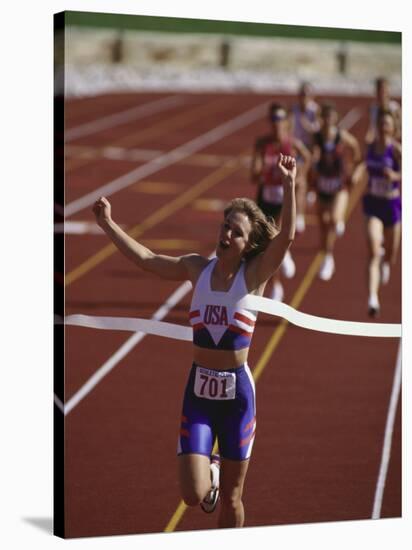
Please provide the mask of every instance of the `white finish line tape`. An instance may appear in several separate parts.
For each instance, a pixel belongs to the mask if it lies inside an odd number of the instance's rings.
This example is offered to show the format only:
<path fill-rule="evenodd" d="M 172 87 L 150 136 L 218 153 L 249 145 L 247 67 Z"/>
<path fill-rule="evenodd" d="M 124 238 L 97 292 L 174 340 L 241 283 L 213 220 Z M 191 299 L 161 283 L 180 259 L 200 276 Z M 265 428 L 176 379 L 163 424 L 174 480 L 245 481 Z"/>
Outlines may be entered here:
<path fill-rule="evenodd" d="M 249 295 L 239 303 L 247 309 L 258 311 L 282 317 L 291 323 L 302 328 L 336 334 L 357 336 L 380 337 L 401 337 L 401 324 L 371 323 L 346 321 L 320 317 L 301 312 L 284 303 L 261 297 Z"/>
<path fill-rule="evenodd" d="M 64 324 L 98 329 L 131 331 L 167 337 L 180 340 L 192 341 L 192 329 L 186 326 L 148 319 L 109 317 L 96 317 L 79 314 L 71 315 L 64 318 Z"/>
<path fill-rule="evenodd" d="M 401 324 L 370 323 L 345 321 L 319 317 L 301 312 L 283 303 L 266 298 L 249 295 L 238 302 L 238 306 L 254 311 L 258 311 L 281 317 L 293 324 L 306 329 L 329 333 L 345 335 L 375 337 L 401 337 Z M 139 331 L 149 334 L 187 341 L 192 341 L 192 327 L 153 320 L 134 318 L 104 317 L 95 317 L 78 314 L 64 317 L 64 324 L 107 330 Z M 225 297 L 216 297 L 217 305 L 225 305 Z"/>

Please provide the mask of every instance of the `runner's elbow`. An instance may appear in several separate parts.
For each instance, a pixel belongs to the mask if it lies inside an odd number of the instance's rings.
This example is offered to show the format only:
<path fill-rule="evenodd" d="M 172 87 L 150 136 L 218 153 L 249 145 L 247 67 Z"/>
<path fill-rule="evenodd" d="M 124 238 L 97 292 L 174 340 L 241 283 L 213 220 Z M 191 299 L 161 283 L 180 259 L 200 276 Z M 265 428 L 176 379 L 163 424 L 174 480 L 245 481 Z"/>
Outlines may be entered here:
<path fill-rule="evenodd" d="M 136 259 L 136 262 L 139 267 L 144 271 L 149 272 L 153 272 L 153 269 L 156 262 L 156 256 L 153 252 L 148 249 L 146 249 L 140 253 Z"/>

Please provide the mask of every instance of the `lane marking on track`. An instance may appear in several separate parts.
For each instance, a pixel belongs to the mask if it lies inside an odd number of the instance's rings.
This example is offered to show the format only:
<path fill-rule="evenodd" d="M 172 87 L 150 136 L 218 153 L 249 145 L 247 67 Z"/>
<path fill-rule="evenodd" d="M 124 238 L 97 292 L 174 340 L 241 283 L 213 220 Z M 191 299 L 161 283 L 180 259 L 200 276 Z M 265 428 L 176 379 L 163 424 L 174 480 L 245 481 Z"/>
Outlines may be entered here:
<path fill-rule="evenodd" d="M 222 104 L 227 106 L 227 100 L 221 99 L 212 103 L 208 102 L 200 106 L 196 105 L 194 108 L 170 117 L 148 127 L 134 131 L 118 139 L 108 147 L 134 147 L 140 143 L 161 138 L 166 134 L 170 135 L 171 131 L 175 131 L 182 128 L 186 128 L 195 121 L 198 123 L 205 118 L 209 119 L 212 114 L 221 114 L 222 110 Z M 74 159 L 66 164 L 66 172 L 88 165 L 96 158 L 96 152 L 92 159 Z M 102 146 L 101 150 L 105 149 L 108 146 Z"/>
<path fill-rule="evenodd" d="M 174 164 L 184 159 L 231 134 L 249 125 L 259 119 L 266 108 L 267 101 L 247 111 L 203 134 L 131 171 L 85 195 L 73 201 L 66 206 L 65 211 L 66 218 L 90 206 L 102 195 L 109 196 L 124 189 L 148 176 Z"/>
<path fill-rule="evenodd" d="M 187 239 L 171 238 L 169 239 L 141 239 L 141 243 L 146 246 L 155 250 L 198 250 L 202 244 L 198 241 Z M 54 224 L 54 233 L 63 233 L 66 235 L 82 235 L 87 234 L 105 236 L 104 232 L 95 222 L 81 221 L 74 222 L 58 223 Z"/>
<path fill-rule="evenodd" d="M 346 113 L 344 117 L 340 120 L 338 124 L 339 128 L 349 130 L 349 128 L 353 126 L 361 117 L 363 113 L 362 109 L 358 107 L 354 107 Z"/>
<path fill-rule="evenodd" d="M 381 515 L 382 504 L 384 493 L 388 469 L 390 461 L 393 433 L 394 426 L 396 418 L 396 414 L 401 386 L 402 355 L 401 350 L 401 342 L 400 340 L 397 356 L 391 395 L 385 429 L 384 439 L 380 467 L 376 486 L 372 514 L 372 519 L 379 519 Z"/>
<path fill-rule="evenodd" d="M 54 396 L 54 402 L 57 407 L 64 413 L 64 405 L 62 401 L 58 398 L 56 394 Z"/>
<path fill-rule="evenodd" d="M 142 181 L 133 186 L 132 186 L 131 190 L 135 192 L 150 194 L 171 195 L 180 193 L 188 187 L 180 183 L 167 182 L 145 181 Z"/>
<path fill-rule="evenodd" d="M 65 148 L 67 162 L 78 159 L 96 159 L 100 158 L 118 161 L 129 161 L 133 162 L 140 161 L 149 161 L 166 152 L 162 150 L 135 148 L 128 149 L 115 146 L 97 147 L 74 145 L 70 145 Z M 222 165 L 222 163 L 230 160 L 241 163 L 250 162 L 250 156 L 241 157 L 241 159 L 234 155 L 202 154 L 196 154 L 191 157 L 181 161 L 181 164 L 194 166 L 217 167 Z"/>
<path fill-rule="evenodd" d="M 183 500 L 180 500 L 180 501 L 175 511 L 166 526 L 164 530 L 164 532 L 174 532 L 177 526 L 180 522 L 188 507 Z"/>
<path fill-rule="evenodd" d="M 58 223 L 54 224 L 54 233 L 61 233 L 74 235 L 75 234 L 81 235 L 84 234 L 92 234 L 105 235 L 104 231 L 94 222 L 86 221 L 67 221 L 64 223 Z"/>
<path fill-rule="evenodd" d="M 197 241 L 186 239 L 142 239 L 141 242 L 143 245 L 155 250 L 189 250 L 193 251 L 195 250 L 199 250 L 201 243 Z"/>
<path fill-rule="evenodd" d="M 215 199 L 212 198 L 208 199 L 198 199 L 193 203 L 192 208 L 196 210 L 205 211 L 222 211 L 227 203 L 227 202 L 221 199 L 215 198 Z"/>
<path fill-rule="evenodd" d="M 146 161 L 151 160 L 159 155 L 164 154 L 164 150 L 138 148 L 128 149 L 112 145 L 102 147 L 79 145 L 67 145 L 65 149 L 67 158 L 80 158 L 84 155 L 90 153 L 93 157 L 98 158 L 98 157 L 119 160 L 129 159 L 135 161 Z"/>
<path fill-rule="evenodd" d="M 101 157 L 114 160 L 146 161 L 151 160 L 162 154 L 164 154 L 164 150 L 151 150 L 139 148 L 140 149 L 127 149 L 122 147 L 112 146 L 107 146 L 102 149 L 95 148 L 96 156 L 97 157 L 100 151 Z"/>
<path fill-rule="evenodd" d="M 185 97 L 180 95 L 175 95 L 156 100 L 116 113 L 91 121 L 69 129 L 65 133 L 65 141 L 68 142 L 75 139 L 97 133 L 100 131 L 109 129 L 124 123 L 127 123 L 141 119 L 152 114 L 161 112 L 175 106 L 180 105 L 185 102 Z"/>

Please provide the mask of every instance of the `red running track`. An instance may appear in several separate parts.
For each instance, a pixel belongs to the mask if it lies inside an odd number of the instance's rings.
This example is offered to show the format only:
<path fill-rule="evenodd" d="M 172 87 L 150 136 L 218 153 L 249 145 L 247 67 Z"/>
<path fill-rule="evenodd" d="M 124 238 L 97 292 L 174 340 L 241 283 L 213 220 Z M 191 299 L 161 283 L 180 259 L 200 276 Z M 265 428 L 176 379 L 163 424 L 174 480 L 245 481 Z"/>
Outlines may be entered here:
<path fill-rule="evenodd" d="M 246 526 L 254 526 L 371 518 L 399 341 L 395 340 L 330 335 L 288 326 L 280 335 L 280 320 L 260 314 L 249 361 L 252 369 L 259 363 L 275 331 L 277 342 L 257 382 L 257 436 L 245 488 Z M 99 383 L 66 414 L 66 491 L 65 500 L 67 537 L 76 537 L 164 531 L 172 518 L 177 519 L 176 530 L 216 528 L 217 514 L 206 515 L 199 509 L 187 509 L 181 517 L 174 514 L 180 502 L 175 456 L 182 395 L 191 359 L 190 344 L 148 335 L 133 347 Z M 111 196 L 114 219 L 156 250 L 177 255 L 195 250 L 207 256 L 214 248 L 222 204 L 236 196 L 254 196 L 254 188 L 249 184 L 247 158 L 256 136 L 267 131 L 264 114 L 253 123 L 181 161 L 160 170 Z M 241 94 L 186 94 L 177 106 L 73 140 L 67 145 L 66 205 L 158 156 L 273 98 L 269 96 Z M 95 254 L 108 246 L 103 234 L 84 233 L 66 235 L 66 313 L 150 317 L 180 285 L 150 277 L 138 271 L 116 251 L 97 261 Z M 307 275 L 318 250 L 318 230 L 313 208 L 309 210 L 307 232 L 297 237 L 292 249 L 297 265 L 296 278 L 285 282 L 286 303 L 299 299 L 299 309 L 315 315 L 367 322 L 366 248 L 361 207 L 357 198 L 345 234 L 336 245 L 337 272 L 328 284 Z M 132 336 L 128 333 L 66 327 L 66 404 Z M 129 94 L 67 101 L 66 125 L 67 129 L 161 98 L 162 94 Z M 401 407 L 398 402 L 388 473 L 383 497 L 381 517 L 401 516 Z M 383 288 L 381 322 L 401 322 L 400 267 L 399 261 L 389 285 Z M 360 116 L 351 130 L 361 140 L 366 130 L 367 98 L 335 98 L 342 115 L 359 106 Z M 188 295 L 164 319 L 187 325 Z M 70 216 L 70 221 L 93 222 L 89 206 Z M 199 189 L 199 195 L 185 201 L 188 192 Z M 225 173 L 221 166 L 232 158 Z M 210 186 L 202 192 L 199 181 Z M 294 97 L 279 97 L 290 104 Z M 158 221 L 152 217 L 162 211 Z"/>

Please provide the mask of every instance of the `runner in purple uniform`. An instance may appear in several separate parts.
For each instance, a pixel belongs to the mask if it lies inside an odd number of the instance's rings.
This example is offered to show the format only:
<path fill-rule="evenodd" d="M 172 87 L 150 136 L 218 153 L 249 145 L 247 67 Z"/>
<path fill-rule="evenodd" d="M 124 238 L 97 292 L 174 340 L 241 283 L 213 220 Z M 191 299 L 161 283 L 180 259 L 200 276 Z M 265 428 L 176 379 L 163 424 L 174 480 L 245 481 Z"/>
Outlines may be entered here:
<path fill-rule="evenodd" d="M 394 116 L 390 111 L 383 110 L 378 113 L 377 122 L 377 138 L 368 146 L 365 160 L 368 177 L 368 184 L 367 191 L 363 199 L 363 208 L 367 222 L 367 233 L 369 253 L 368 276 L 368 288 L 369 292 L 368 311 L 370 316 L 376 316 L 379 312 L 380 306 L 378 297 L 379 285 L 388 283 L 390 276 L 390 267 L 395 264 L 399 247 L 401 232 L 401 200 L 400 193 L 401 171 L 401 146 L 394 136 L 396 131 Z M 382 245 L 385 251 L 383 255 Z"/>
<path fill-rule="evenodd" d="M 312 153 L 314 134 L 320 130 L 320 106 L 314 99 L 312 86 L 307 82 L 303 82 L 299 88 L 298 97 L 298 102 L 292 106 L 291 113 L 291 126 L 294 137 L 302 142 L 308 151 Z M 297 208 L 296 231 L 301 234 L 305 229 L 305 216 L 307 197 L 308 178 L 311 159 L 309 163 L 302 157 L 298 154 L 297 159 Z"/>
<path fill-rule="evenodd" d="M 365 139 L 366 143 L 371 143 L 376 138 L 377 132 L 377 124 L 378 112 L 383 110 L 391 112 L 394 119 L 395 128 L 394 137 L 399 141 L 401 141 L 401 107 L 399 103 L 390 97 L 389 84 L 388 80 L 384 77 L 380 77 L 375 80 L 375 90 L 376 100 L 370 105 L 369 112 L 369 124 L 367 133 Z"/>
<path fill-rule="evenodd" d="M 293 157 L 280 154 L 277 167 L 283 183 L 282 227 L 278 231 L 251 199 L 234 199 L 225 210 L 216 248 L 216 258 L 211 260 L 198 254 L 173 257 L 154 253 L 130 237 L 112 220 L 110 203 L 103 197 L 96 202 L 93 209 L 97 222 L 120 251 L 143 270 L 169 280 L 191 280 L 194 289 L 190 312 L 190 321 L 193 327 L 193 362 L 185 392 L 178 442 L 178 459 L 180 488 L 184 502 L 191 507 L 200 504 L 203 510 L 209 513 L 215 509 L 219 494 L 221 503 L 218 521 L 219 527 L 239 527 L 244 524 L 243 489 L 255 436 L 256 416 L 254 383 L 247 361 L 257 313 L 242 308 L 240 301 L 248 294 L 262 295 L 267 282 L 278 269 L 294 237 L 296 212 L 295 193 L 296 163 Z M 214 444 L 217 439 L 220 457 L 212 456 Z"/>

